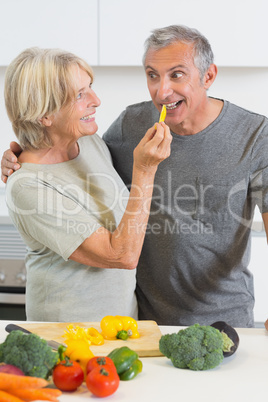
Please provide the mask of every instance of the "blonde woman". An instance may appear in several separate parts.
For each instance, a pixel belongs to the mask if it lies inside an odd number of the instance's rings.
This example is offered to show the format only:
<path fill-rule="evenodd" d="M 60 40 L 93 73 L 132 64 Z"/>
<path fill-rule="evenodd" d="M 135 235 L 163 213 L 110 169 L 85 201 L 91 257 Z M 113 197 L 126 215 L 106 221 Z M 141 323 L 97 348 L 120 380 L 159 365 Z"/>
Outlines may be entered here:
<path fill-rule="evenodd" d="M 135 294 L 135 270 L 142 247 L 149 214 L 155 174 L 159 163 L 169 156 L 171 139 L 169 128 L 163 123 L 155 125 L 147 131 L 144 137 L 134 150 L 132 185 L 129 193 L 112 165 L 110 154 L 105 144 L 97 134 L 97 125 L 95 119 L 96 109 L 101 103 L 92 88 L 93 74 L 87 63 L 74 55 L 61 50 L 32 48 L 24 51 L 11 63 L 6 72 L 5 89 L 5 99 L 7 112 L 22 150 L 18 160 L 22 167 L 8 178 L 6 192 L 7 203 L 10 216 L 28 247 L 26 261 L 27 275 L 26 298 L 26 314 L 28 320 L 53 321 L 99 321 L 104 315 L 113 314 L 129 315 L 137 319 L 137 304 Z"/>

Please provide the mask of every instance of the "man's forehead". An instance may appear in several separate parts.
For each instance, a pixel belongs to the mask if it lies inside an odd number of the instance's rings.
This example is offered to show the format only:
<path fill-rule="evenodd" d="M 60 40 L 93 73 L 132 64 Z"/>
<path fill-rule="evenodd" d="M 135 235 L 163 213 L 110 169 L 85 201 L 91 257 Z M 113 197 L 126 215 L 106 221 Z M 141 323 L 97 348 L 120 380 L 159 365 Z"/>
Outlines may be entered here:
<path fill-rule="evenodd" d="M 193 63 L 194 59 L 194 53 L 193 46 L 194 45 L 180 42 L 176 42 L 160 49 L 156 49 L 152 48 L 148 50 L 145 61 L 145 69 L 150 68 L 155 69 L 161 68 L 165 66 L 167 70 L 172 70 L 178 67 L 186 67 Z"/>

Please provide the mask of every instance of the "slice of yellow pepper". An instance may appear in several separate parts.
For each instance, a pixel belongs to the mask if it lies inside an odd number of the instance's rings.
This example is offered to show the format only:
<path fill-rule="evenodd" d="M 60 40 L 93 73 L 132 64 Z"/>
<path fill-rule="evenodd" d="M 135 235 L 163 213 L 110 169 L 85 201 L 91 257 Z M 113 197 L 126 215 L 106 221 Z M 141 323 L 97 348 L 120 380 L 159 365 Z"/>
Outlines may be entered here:
<path fill-rule="evenodd" d="M 140 336 L 139 332 L 138 331 L 138 325 L 136 321 L 136 320 L 131 317 L 125 316 L 117 316 L 119 315 L 113 316 L 109 315 L 104 317 L 103 317 L 100 323 L 101 328 L 103 337 L 108 340 L 116 340 L 117 336 L 120 331 L 125 331 L 127 332 L 129 337 L 132 338 L 139 338 Z"/>
<path fill-rule="evenodd" d="M 161 111 L 159 119 L 159 123 L 164 122 L 166 117 L 166 105 L 163 105 Z M 155 123 L 155 130 L 157 129 L 157 125 Z"/>
<path fill-rule="evenodd" d="M 159 124 L 161 122 L 164 122 L 166 117 L 166 105 L 163 105 L 162 108 L 159 120 Z"/>
<path fill-rule="evenodd" d="M 100 332 L 96 329 L 92 327 L 86 329 L 86 333 L 88 338 L 94 346 L 95 345 L 100 345 L 104 344 L 104 339 Z"/>
<path fill-rule="evenodd" d="M 104 339 L 100 332 L 96 329 L 92 327 L 88 328 L 84 328 L 79 326 L 74 327 L 74 326 L 75 325 L 71 324 L 67 326 L 67 331 L 64 331 L 64 335 L 63 336 L 67 339 L 82 339 L 90 341 L 92 345 L 101 345 L 104 343 Z"/>

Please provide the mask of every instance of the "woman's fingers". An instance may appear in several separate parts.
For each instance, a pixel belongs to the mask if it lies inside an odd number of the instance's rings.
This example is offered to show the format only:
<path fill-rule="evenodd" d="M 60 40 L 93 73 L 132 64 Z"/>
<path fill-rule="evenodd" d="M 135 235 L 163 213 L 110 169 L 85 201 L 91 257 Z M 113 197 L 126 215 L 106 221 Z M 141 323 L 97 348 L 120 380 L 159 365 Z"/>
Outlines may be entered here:
<path fill-rule="evenodd" d="M 154 152 L 156 156 L 162 157 L 166 158 L 170 153 L 170 145 L 172 140 L 172 136 L 171 136 L 169 127 L 164 123 L 156 123 L 155 128 L 156 126 L 156 130 L 153 135 L 146 144 L 148 148 L 149 149 Z"/>
<path fill-rule="evenodd" d="M 134 156 L 136 164 L 142 168 L 155 167 L 170 155 L 170 146 L 172 139 L 169 128 L 165 123 L 157 123 L 147 131 L 145 135 L 138 145 L 134 152 Z"/>

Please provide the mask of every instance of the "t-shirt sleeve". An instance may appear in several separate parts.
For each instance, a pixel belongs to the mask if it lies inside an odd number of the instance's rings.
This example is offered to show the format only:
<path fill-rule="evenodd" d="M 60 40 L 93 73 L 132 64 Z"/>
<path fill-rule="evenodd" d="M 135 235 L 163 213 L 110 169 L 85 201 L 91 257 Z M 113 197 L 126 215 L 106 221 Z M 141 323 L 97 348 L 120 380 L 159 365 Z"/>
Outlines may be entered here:
<path fill-rule="evenodd" d="M 47 247 L 67 260 L 72 253 L 83 243 L 83 241 L 102 226 L 94 213 L 96 205 L 94 205 L 95 200 L 89 197 L 88 201 L 89 205 L 88 211 L 74 199 L 69 195 L 56 190 L 48 185 L 42 183 L 38 183 L 38 192 L 36 180 L 26 179 L 28 180 L 20 179 L 17 183 L 14 179 L 10 184 L 7 189 L 12 193 L 12 197 L 7 195 L 7 203 L 10 216 L 23 238 L 25 233 L 26 243 L 32 250 Z"/>
<path fill-rule="evenodd" d="M 114 145 L 112 144 L 118 144 L 122 143 L 122 123 L 124 118 L 125 112 L 124 110 L 119 116 L 110 126 L 105 133 L 104 133 L 102 138 L 105 142 L 109 149 Z"/>
<path fill-rule="evenodd" d="M 96 141 L 96 146 L 98 146 L 100 151 L 104 156 L 107 159 L 111 162 L 112 162 L 112 158 L 108 147 L 106 143 L 102 140 L 104 139 L 98 136 L 100 135 L 96 135 L 95 137 Z"/>
<path fill-rule="evenodd" d="M 268 120 L 266 119 L 254 144 L 252 152 L 251 165 L 250 184 L 250 188 L 251 196 L 255 205 L 257 205 L 261 213 L 268 212 Z"/>

